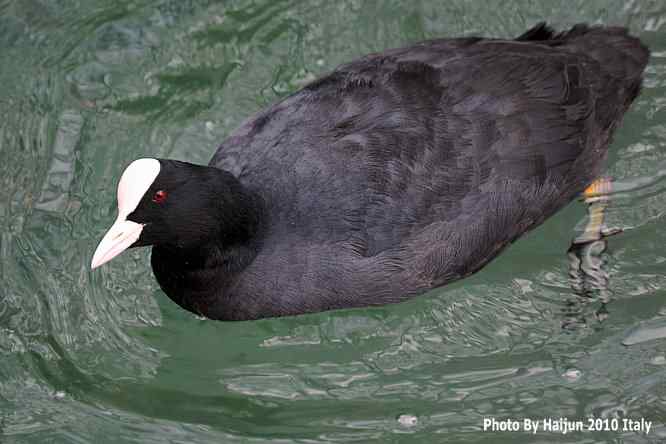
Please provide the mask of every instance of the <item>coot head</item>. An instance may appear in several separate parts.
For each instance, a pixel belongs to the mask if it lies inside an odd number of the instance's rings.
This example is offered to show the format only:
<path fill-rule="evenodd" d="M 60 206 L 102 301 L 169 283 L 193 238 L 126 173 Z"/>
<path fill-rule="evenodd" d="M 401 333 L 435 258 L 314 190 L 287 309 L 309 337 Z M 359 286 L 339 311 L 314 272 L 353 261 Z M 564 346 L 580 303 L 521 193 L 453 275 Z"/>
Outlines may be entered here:
<path fill-rule="evenodd" d="M 158 245 L 185 251 L 198 248 L 203 245 L 222 238 L 222 233 L 233 236 L 240 235 L 238 197 L 241 193 L 240 183 L 228 173 L 215 168 L 171 160 L 148 158 L 134 160 L 126 169 L 120 179 L 117 192 L 118 217 L 99 244 L 93 256 L 91 267 L 95 268 L 107 262 L 131 247 Z"/>

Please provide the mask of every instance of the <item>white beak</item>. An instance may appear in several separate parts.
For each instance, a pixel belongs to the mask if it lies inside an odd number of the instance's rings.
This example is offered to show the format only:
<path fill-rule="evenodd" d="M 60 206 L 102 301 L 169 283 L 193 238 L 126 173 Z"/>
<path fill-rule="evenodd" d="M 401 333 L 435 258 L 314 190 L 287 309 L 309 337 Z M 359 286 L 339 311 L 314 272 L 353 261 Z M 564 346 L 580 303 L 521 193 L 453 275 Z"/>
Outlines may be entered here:
<path fill-rule="evenodd" d="M 119 217 L 105 235 L 99 244 L 93 256 L 91 265 L 91 269 L 98 267 L 109 261 L 120 254 L 138 240 L 142 231 L 144 225 L 123 219 Z"/>

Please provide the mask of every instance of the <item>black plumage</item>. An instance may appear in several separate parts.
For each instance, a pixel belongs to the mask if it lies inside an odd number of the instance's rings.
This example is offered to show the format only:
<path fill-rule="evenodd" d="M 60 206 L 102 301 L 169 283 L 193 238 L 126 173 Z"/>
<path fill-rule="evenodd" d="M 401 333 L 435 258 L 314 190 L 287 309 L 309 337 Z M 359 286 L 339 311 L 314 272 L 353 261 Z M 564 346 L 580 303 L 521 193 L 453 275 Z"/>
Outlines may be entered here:
<path fill-rule="evenodd" d="M 220 146 L 207 168 L 161 159 L 162 171 L 146 196 L 158 189 L 170 189 L 169 206 L 157 208 L 146 197 L 129 219 L 148 224 L 137 245 L 153 245 L 152 264 L 156 278 L 167 295 L 185 309 L 216 319 L 241 320 L 397 302 L 476 272 L 512 242 L 570 202 L 601 173 L 612 133 L 638 92 L 649 51 L 623 28 L 577 25 L 567 32 L 557 33 L 542 23 L 514 40 L 471 38 L 439 39 L 368 55 L 341 67 L 249 119 Z"/>

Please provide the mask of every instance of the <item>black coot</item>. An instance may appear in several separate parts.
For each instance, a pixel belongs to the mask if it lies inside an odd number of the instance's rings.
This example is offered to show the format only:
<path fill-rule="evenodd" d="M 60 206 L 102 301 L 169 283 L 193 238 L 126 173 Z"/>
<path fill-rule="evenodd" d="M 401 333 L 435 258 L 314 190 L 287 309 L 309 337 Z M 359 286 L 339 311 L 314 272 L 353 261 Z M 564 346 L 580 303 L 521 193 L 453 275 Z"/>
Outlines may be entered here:
<path fill-rule="evenodd" d="M 474 38 L 438 39 L 366 56 L 339 68 L 246 121 L 220 146 L 207 167 L 163 159 L 139 159 L 128 166 L 118 184 L 118 218 L 100 244 L 93 259 L 93 269 L 130 247 L 152 245 L 152 267 L 160 286 L 171 299 L 189 311 L 219 320 L 244 320 L 398 302 L 476 272 L 512 242 L 547 219 L 581 193 L 602 171 L 611 135 L 637 94 L 650 52 L 624 28 L 578 26 L 558 34 L 542 23 L 514 40 Z"/>

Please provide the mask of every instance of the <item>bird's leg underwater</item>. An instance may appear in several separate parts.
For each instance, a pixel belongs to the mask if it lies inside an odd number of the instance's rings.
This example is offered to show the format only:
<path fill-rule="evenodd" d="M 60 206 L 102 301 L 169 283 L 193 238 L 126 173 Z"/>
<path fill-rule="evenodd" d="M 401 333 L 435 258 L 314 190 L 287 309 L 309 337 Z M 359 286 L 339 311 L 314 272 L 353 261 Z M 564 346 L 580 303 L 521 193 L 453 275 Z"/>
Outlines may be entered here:
<path fill-rule="evenodd" d="M 582 232 L 574 238 L 568 251 L 570 284 L 574 292 L 578 297 L 567 302 L 567 307 L 565 311 L 566 318 L 563 324 L 565 328 L 580 324 L 586 324 L 583 308 L 590 300 L 599 299 L 603 305 L 595 312 L 595 318 L 599 321 L 603 321 L 608 315 L 606 304 L 610 301 L 609 276 L 606 270 L 603 255 L 607 248 L 607 237 L 619 233 L 620 229 L 608 230 L 604 223 L 605 210 L 609 202 L 609 195 L 612 190 L 611 178 L 600 178 L 591 184 L 583 193 L 583 200 L 588 206 L 588 216 L 586 224 Z"/>
<path fill-rule="evenodd" d="M 584 244 L 598 240 L 604 237 L 611 236 L 622 231 L 618 229 L 609 230 L 604 223 L 605 210 L 609 202 L 609 195 L 612 190 L 612 183 L 610 178 L 604 177 L 596 180 L 589 186 L 585 190 L 582 197 L 588 206 L 588 221 L 582 233 L 573 240 L 572 244 Z"/>

